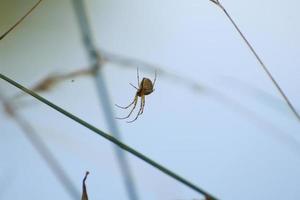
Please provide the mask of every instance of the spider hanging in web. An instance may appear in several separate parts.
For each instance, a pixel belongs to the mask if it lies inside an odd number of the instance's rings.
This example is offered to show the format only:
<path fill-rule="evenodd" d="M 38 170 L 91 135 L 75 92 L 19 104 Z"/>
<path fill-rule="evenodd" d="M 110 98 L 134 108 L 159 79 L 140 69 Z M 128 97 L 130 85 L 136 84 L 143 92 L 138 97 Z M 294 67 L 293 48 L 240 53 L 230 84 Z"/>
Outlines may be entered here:
<path fill-rule="evenodd" d="M 130 83 L 130 85 L 134 87 L 137 90 L 133 101 L 127 106 L 123 107 L 116 104 L 115 105 L 120 108 L 125 109 L 127 109 L 133 105 L 132 109 L 126 117 L 118 117 L 115 119 L 126 119 L 130 117 L 136 107 L 138 101 L 138 97 L 141 97 L 141 101 L 140 108 L 136 117 L 132 120 L 126 122 L 129 123 L 134 122 L 139 116 L 140 115 L 143 113 L 145 104 L 145 96 L 150 94 L 154 91 L 154 87 L 156 80 L 157 74 L 155 70 L 155 76 L 153 82 L 148 78 L 146 78 L 144 77 L 140 83 L 139 78 L 139 71 L 137 67 L 137 79 L 139 88 Z"/>

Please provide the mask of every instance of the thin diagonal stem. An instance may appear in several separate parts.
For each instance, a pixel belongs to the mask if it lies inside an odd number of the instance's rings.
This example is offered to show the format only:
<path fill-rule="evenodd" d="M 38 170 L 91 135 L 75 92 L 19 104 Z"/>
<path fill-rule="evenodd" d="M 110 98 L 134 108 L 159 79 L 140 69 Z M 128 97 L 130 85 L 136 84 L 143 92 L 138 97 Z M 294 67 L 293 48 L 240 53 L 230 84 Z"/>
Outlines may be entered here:
<path fill-rule="evenodd" d="M 224 7 L 223 6 L 218 0 L 209 0 L 219 6 L 223 11 L 227 17 L 233 25 L 242 38 L 243 40 L 251 51 L 263 69 L 277 89 L 286 102 L 288 106 L 291 110 L 297 119 L 300 121 L 300 115 L 292 104 L 289 99 L 280 86 L 271 73 L 266 66 L 253 47 L 241 31 L 235 22 Z"/>
<path fill-rule="evenodd" d="M 98 93 L 102 108 L 104 112 L 106 121 L 109 127 L 110 132 L 117 138 L 121 140 L 121 134 L 117 125 L 115 121 L 108 89 L 107 89 L 102 70 L 101 56 L 98 55 L 96 46 L 93 40 L 91 28 L 89 22 L 86 11 L 85 5 L 83 0 L 73 0 L 74 8 L 79 25 L 80 30 L 82 37 L 82 41 L 88 55 L 89 60 L 91 67 L 91 69 L 96 71 L 97 73 L 95 77 L 96 85 Z M 123 176 L 122 176 L 129 200 L 139 200 L 138 195 L 134 180 L 131 171 L 129 163 L 123 151 L 116 147 L 115 152 L 120 169 Z"/>
<path fill-rule="evenodd" d="M 2 100 L 6 110 L 12 117 L 21 129 L 23 133 L 33 147 L 43 159 L 45 161 L 52 172 L 57 179 L 62 185 L 71 198 L 75 200 L 79 199 L 80 195 L 80 194 L 76 187 L 71 180 L 71 179 L 67 174 L 63 167 L 61 166 L 59 162 L 47 147 L 47 146 L 40 136 L 39 136 L 29 122 L 19 114 L 15 111 L 14 107 L 7 101 L 3 99 L 5 98 L 0 93 L 0 99 Z"/>
<path fill-rule="evenodd" d="M 9 29 L 3 34 L 0 36 L 0 40 L 1 40 L 5 37 L 15 28 L 31 13 L 42 1 L 43 0 L 39 0 L 26 14 L 22 17 Z"/>
<path fill-rule="evenodd" d="M 200 194 L 201 194 L 214 200 L 218 199 L 202 189 L 193 183 L 182 177 L 158 163 L 141 153 L 129 146 L 124 143 L 120 142 L 119 140 L 112 136 L 104 132 L 92 125 L 74 115 L 44 98 L 34 92 L 23 86 L 6 76 L 1 73 L 0 74 L 0 78 L 23 91 L 42 102 L 57 111 L 69 118 L 82 125 L 83 126 L 113 143 L 122 149 L 128 152 L 152 166 L 165 174 L 169 176 L 193 190 Z"/>

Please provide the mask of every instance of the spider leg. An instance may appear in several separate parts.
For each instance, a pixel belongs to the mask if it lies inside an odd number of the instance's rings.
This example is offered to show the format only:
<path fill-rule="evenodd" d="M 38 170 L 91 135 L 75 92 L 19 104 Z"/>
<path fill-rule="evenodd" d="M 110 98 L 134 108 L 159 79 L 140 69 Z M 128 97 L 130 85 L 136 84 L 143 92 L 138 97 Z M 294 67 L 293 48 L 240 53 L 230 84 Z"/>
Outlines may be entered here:
<path fill-rule="evenodd" d="M 153 88 L 154 86 L 156 81 L 157 75 L 157 70 L 155 70 L 155 76 L 153 82 Z"/>
<path fill-rule="evenodd" d="M 127 123 L 131 123 L 138 119 L 139 116 L 143 108 L 143 101 L 142 100 L 144 96 L 142 96 L 141 101 L 141 103 L 140 108 L 138 113 L 134 119 L 130 121 L 126 121 Z"/>
<path fill-rule="evenodd" d="M 133 102 L 134 104 L 134 105 L 129 114 L 125 117 L 118 117 L 115 119 L 125 119 L 129 118 L 132 113 L 134 110 L 137 104 L 138 98 L 138 96 L 136 95 Z"/>
<path fill-rule="evenodd" d="M 143 113 L 145 104 L 145 96 L 142 96 L 141 98 L 142 104 L 141 108 L 142 106 L 142 108 L 139 114 L 140 115 Z"/>
<path fill-rule="evenodd" d="M 138 86 L 140 82 L 139 79 L 139 68 L 137 68 L 137 76 Z"/>
<path fill-rule="evenodd" d="M 133 104 L 134 104 L 137 99 L 136 100 L 137 96 L 138 95 L 136 95 L 133 101 L 127 106 L 121 106 L 117 104 L 114 105 L 122 109 L 127 109 L 128 108 Z"/>
<path fill-rule="evenodd" d="M 137 90 L 139 89 L 131 83 L 128 83 Z"/>

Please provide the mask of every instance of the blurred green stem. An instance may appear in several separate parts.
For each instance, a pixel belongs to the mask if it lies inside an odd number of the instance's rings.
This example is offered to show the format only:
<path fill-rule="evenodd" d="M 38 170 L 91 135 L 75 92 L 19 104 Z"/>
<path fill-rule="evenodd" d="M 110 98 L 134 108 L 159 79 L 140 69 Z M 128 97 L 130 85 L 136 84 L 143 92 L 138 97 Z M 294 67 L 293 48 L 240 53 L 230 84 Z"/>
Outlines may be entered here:
<path fill-rule="evenodd" d="M 79 23 L 79 26 L 82 37 L 82 41 L 88 55 L 90 64 L 92 70 L 96 71 L 95 81 L 101 105 L 104 112 L 104 116 L 107 123 L 110 131 L 117 139 L 121 140 L 121 135 L 118 127 L 115 121 L 113 112 L 110 101 L 111 102 L 102 71 L 102 63 L 101 56 L 98 55 L 97 49 L 93 40 L 91 28 L 89 22 L 87 15 L 86 9 L 83 0 L 73 0 L 74 9 Z M 127 160 L 126 156 L 122 150 L 116 147 L 114 149 L 121 172 L 124 183 L 127 193 L 129 200 L 139 200 L 135 184 L 128 160 Z"/>

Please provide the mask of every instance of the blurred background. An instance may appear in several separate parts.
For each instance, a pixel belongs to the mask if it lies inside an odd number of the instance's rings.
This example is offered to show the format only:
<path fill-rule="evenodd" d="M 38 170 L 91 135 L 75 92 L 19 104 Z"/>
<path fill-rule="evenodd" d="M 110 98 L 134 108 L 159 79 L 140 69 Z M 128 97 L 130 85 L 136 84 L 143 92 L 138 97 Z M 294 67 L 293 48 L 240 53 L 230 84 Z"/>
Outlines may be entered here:
<path fill-rule="evenodd" d="M 102 76 L 108 91 L 113 117 L 125 116 L 129 112 L 118 108 L 114 104 L 126 105 L 133 100 L 136 91 L 128 83 L 137 84 L 135 68 L 139 67 L 141 77 L 154 78 L 155 67 L 159 69 L 154 93 L 147 96 L 144 113 L 134 123 L 113 119 L 120 130 L 122 141 L 179 174 L 221 199 L 235 200 L 272 199 L 300 199 L 300 125 L 229 21 L 218 7 L 208 0 L 173 1 L 103 0 L 84 0 L 85 7 L 95 45 L 103 55 L 115 55 L 137 61 L 130 64 L 107 59 L 102 64 Z M 82 40 L 78 17 L 74 9 L 74 1 L 44 0 L 29 17 L 0 43 L 0 72 L 31 88 L 50 75 L 65 74 L 90 67 L 90 61 Z M 121 168 L 115 153 L 114 145 L 25 94 L 10 102 L 16 105 L 16 112 L 28 122 L 62 167 L 77 191 L 81 192 L 82 179 L 86 171 L 91 172 L 86 182 L 90 199 L 129 199 Z M 294 0 L 282 1 L 260 0 L 244 1 L 222 0 L 222 4 L 232 16 L 253 45 L 296 108 L 300 109 L 299 77 L 300 51 L 299 1 Z M 0 115 L 0 199 L 73 199 L 57 178 L 15 120 L 7 114 L 2 105 Z M 103 99 L 92 75 L 73 77 L 60 82 L 50 89 L 39 94 L 104 131 L 112 133 L 105 118 L 108 113 L 103 110 Z M 129 154 L 125 153 L 135 187 L 138 199 L 185 200 L 204 198 L 202 196 Z M 0 0 L 0 35 L 4 32 L 35 4 L 36 0 Z M 22 94 L 19 90 L 1 80 L 0 91 L 6 99 Z M 137 60 L 152 64 L 154 68 L 140 65 Z"/>

